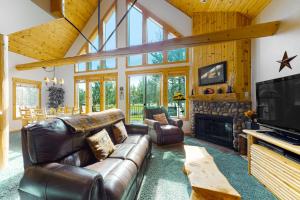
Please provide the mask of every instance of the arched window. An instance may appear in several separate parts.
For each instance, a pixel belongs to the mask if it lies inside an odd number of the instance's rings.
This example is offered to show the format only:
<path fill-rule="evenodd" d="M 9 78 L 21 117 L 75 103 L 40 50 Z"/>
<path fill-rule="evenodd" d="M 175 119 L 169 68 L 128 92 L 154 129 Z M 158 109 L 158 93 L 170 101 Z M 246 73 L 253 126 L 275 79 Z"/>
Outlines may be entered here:
<path fill-rule="evenodd" d="M 115 28 L 116 26 L 116 8 L 114 4 L 111 9 L 107 12 L 102 20 L 102 29 L 100 34 L 99 34 L 98 33 L 98 29 L 95 30 L 89 39 L 93 45 L 87 43 L 84 45 L 79 53 L 79 55 L 81 55 L 89 53 L 96 53 L 99 48 L 101 47 L 111 34 Z M 100 71 L 98 70 L 116 69 L 117 67 L 117 63 L 116 58 L 107 58 L 109 59 L 100 60 L 96 60 L 91 62 L 85 63 L 80 63 L 75 65 L 75 71 L 76 73 L 81 72 Z M 116 38 L 116 34 L 114 33 L 104 47 L 104 51 L 116 49 L 117 47 Z M 100 35 L 100 39 L 99 40 L 99 35 Z"/>
<path fill-rule="evenodd" d="M 174 30 L 174 29 L 152 14 L 140 5 L 136 4 L 129 13 L 127 20 L 127 36 L 128 34 L 127 42 L 128 46 L 132 46 L 141 45 L 147 43 L 159 42 L 165 40 L 171 39 L 182 36 Z M 187 49 L 184 48 L 167 51 L 159 52 L 152 52 L 147 54 L 141 55 L 132 55 L 127 57 L 127 66 L 130 67 L 142 66 L 147 65 L 164 64 L 182 62 L 187 62 L 188 56 Z M 128 9 L 132 6 L 128 3 Z"/>

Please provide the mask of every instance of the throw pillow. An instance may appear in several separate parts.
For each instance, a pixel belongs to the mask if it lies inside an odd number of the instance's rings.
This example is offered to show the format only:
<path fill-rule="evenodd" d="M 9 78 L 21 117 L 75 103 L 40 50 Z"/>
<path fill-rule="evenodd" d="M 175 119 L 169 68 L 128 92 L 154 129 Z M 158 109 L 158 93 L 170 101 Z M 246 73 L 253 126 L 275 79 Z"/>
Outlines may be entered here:
<path fill-rule="evenodd" d="M 101 161 L 107 158 L 110 154 L 114 152 L 115 148 L 115 147 L 109 136 L 109 135 L 105 129 L 103 129 L 103 130 L 87 138 L 87 141 L 95 156 L 99 161 Z"/>
<path fill-rule="evenodd" d="M 165 113 L 163 113 L 159 114 L 153 115 L 153 119 L 157 121 L 162 125 L 168 125 L 169 124 L 167 119 Z"/>
<path fill-rule="evenodd" d="M 115 140 L 116 143 L 119 144 L 123 142 L 128 136 L 126 129 L 124 125 L 123 121 L 121 121 L 113 125 L 113 132 Z"/>

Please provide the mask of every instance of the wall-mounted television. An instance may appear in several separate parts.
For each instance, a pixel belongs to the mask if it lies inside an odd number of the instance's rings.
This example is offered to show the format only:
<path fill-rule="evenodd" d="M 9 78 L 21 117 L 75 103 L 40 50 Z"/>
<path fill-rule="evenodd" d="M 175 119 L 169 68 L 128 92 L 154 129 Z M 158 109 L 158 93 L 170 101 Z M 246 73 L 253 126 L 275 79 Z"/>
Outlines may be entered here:
<path fill-rule="evenodd" d="M 258 118 L 258 123 L 278 131 L 282 134 L 287 135 L 292 135 L 292 137 L 300 138 L 300 74 L 295 75 L 257 83 L 256 86 L 257 110 Z"/>
<path fill-rule="evenodd" d="M 225 61 L 217 63 L 208 66 L 202 67 L 198 69 L 198 77 L 199 81 L 198 85 L 200 86 L 204 86 L 218 84 L 226 83 L 227 73 L 226 69 L 227 67 L 227 62 Z"/>

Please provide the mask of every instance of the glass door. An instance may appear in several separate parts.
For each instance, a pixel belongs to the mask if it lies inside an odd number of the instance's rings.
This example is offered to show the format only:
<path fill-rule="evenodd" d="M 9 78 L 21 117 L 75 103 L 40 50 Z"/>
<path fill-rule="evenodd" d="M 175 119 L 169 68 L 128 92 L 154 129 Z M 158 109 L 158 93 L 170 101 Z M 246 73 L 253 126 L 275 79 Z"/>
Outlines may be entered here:
<path fill-rule="evenodd" d="M 132 123 L 143 123 L 144 117 L 143 118 L 144 112 L 144 108 L 147 107 L 157 107 L 161 105 L 161 94 L 162 92 L 161 87 L 162 89 L 161 84 L 162 76 L 159 74 L 153 74 L 149 75 L 135 75 L 129 76 L 129 122 Z"/>
<path fill-rule="evenodd" d="M 89 81 L 89 111 L 87 112 L 100 112 L 101 108 L 100 107 L 100 85 L 101 85 L 100 81 Z"/>

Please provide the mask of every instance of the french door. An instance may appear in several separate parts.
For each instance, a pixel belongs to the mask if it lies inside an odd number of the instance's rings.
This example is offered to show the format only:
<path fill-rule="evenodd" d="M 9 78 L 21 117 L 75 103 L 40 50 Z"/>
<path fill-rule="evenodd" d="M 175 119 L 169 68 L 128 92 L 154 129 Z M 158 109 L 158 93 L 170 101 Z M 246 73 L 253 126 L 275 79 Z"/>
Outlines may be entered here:
<path fill-rule="evenodd" d="M 75 106 L 79 108 L 82 113 L 87 113 L 98 112 L 109 109 L 118 107 L 118 102 L 117 95 L 118 97 L 117 84 L 117 74 L 106 74 L 104 75 L 81 76 L 75 77 Z"/>
<path fill-rule="evenodd" d="M 149 74 L 145 75 L 131 75 L 128 77 L 129 85 L 129 106 L 128 110 L 129 114 L 129 122 L 132 123 L 143 123 L 144 117 L 144 108 L 147 107 L 157 107 L 161 105 L 162 105 L 162 75 L 160 74 Z"/>

